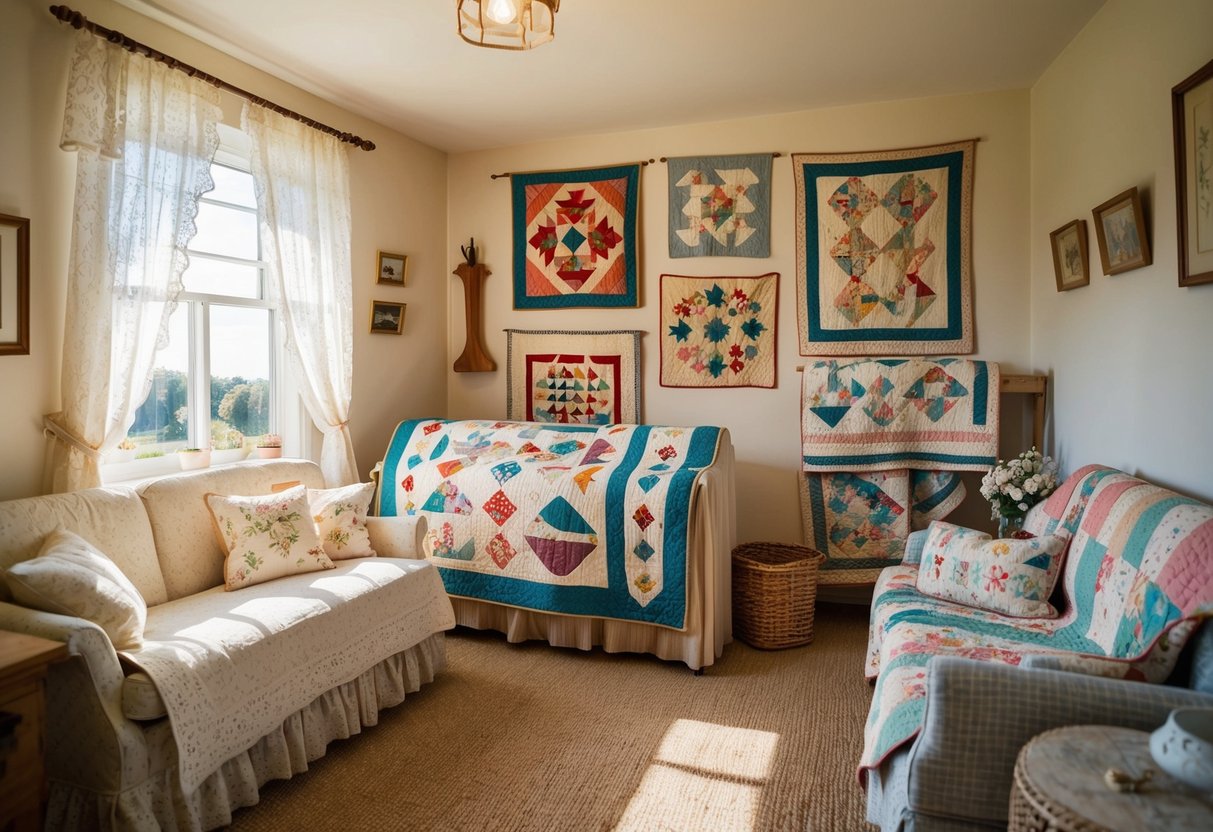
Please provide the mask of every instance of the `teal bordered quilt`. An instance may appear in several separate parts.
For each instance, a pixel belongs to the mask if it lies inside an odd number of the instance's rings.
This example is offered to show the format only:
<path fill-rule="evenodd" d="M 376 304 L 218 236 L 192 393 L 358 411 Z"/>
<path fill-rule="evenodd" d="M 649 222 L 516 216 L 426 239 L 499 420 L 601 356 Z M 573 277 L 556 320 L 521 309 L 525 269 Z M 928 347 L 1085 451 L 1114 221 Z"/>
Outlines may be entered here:
<path fill-rule="evenodd" d="M 516 309 L 544 309 L 586 307 L 634 307 L 638 305 L 637 228 L 640 164 L 632 164 L 601 168 L 511 174 L 514 260 L 514 305 Z"/>
<path fill-rule="evenodd" d="M 819 356 L 863 355 L 964 354 L 973 352 L 973 314 L 971 276 L 971 231 L 974 141 L 967 141 L 931 147 L 862 153 L 793 154 L 797 202 L 798 316 L 801 354 Z"/>
<path fill-rule="evenodd" d="M 395 430 L 383 463 L 377 511 L 381 515 L 426 515 L 429 525 L 423 547 L 425 556 L 437 565 L 449 594 L 538 611 L 651 623 L 677 629 L 686 628 L 687 556 L 694 489 L 701 472 L 715 462 L 721 429 L 623 425 L 591 426 L 499 421 L 456 421 L 423 419 L 402 422 Z"/>

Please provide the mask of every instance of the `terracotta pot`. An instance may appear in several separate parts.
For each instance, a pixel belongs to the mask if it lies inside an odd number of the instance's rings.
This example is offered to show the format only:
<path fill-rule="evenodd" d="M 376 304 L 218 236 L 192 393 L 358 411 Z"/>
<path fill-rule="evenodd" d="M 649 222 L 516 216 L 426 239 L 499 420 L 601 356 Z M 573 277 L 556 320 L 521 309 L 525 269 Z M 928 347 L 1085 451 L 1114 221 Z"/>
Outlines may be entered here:
<path fill-rule="evenodd" d="M 258 458 L 265 459 L 274 459 L 282 457 L 282 447 L 266 447 L 258 446 L 256 450 Z"/>

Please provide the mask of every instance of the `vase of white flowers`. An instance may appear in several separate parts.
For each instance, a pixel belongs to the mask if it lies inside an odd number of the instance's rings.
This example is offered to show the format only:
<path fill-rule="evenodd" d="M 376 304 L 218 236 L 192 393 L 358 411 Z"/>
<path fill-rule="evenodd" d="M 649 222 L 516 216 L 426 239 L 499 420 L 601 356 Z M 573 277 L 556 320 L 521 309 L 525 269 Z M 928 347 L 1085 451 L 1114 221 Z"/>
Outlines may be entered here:
<path fill-rule="evenodd" d="M 1032 506 L 1045 499 L 1057 489 L 1057 467 L 1051 458 L 1042 456 L 1034 447 L 1007 461 L 1002 460 L 983 477 L 980 494 L 992 504 L 992 518 L 999 520 L 999 537 L 1008 537 L 1021 528 L 1026 514 Z"/>

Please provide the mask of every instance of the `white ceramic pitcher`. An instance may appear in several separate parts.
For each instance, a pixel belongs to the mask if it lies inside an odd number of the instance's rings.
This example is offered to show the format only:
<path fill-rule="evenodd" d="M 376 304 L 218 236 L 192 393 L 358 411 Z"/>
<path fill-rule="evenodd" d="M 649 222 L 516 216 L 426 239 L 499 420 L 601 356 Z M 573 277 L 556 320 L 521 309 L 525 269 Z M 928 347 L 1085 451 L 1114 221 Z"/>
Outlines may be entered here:
<path fill-rule="evenodd" d="M 1153 759 L 1167 773 L 1185 783 L 1204 792 L 1213 792 L 1213 708 L 1179 708 L 1171 712 L 1165 724 L 1150 735 L 1150 748 Z"/>

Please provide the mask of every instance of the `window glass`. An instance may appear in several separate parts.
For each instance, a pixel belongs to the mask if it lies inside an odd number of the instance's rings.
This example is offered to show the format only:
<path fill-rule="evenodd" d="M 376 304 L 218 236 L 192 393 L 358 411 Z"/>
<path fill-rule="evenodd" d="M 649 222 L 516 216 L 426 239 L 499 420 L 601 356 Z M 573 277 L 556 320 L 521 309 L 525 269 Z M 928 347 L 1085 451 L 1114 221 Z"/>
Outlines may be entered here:
<path fill-rule="evenodd" d="M 261 296 L 260 268 L 255 265 L 248 265 L 213 259 L 200 254 L 191 254 L 188 268 L 183 275 L 185 291 L 193 293 L 203 293 L 255 299 Z"/>
<path fill-rule="evenodd" d="M 215 188 L 206 194 L 205 198 L 234 204 L 250 208 L 256 208 L 253 178 L 249 173 L 222 165 L 212 165 L 211 170 Z"/>
<path fill-rule="evenodd" d="M 256 214 L 248 211 L 202 201 L 199 205 L 199 211 L 196 219 L 197 233 L 190 243 L 189 248 L 198 251 L 256 261 L 259 257 L 258 242 L 258 220 Z"/>
<path fill-rule="evenodd" d="M 209 304 L 211 430 L 212 448 L 239 447 L 243 437 L 254 437 L 271 432 L 271 318 L 269 309 Z"/>
<path fill-rule="evenodd" d="M 151 388 L 146 399 L 137 410 L 134 422 L 128 433 L 127 444 L 132 446 L 124 456 L 131 456 L 130 451 L 137 460 L 162 456 L 171 451 L 186 446 L 189 434 L 189 309 L 187 304 L 179 304 L 169 320 L 169 345 L 157 353 Z"/>

